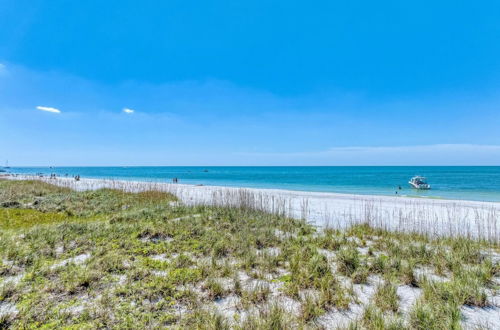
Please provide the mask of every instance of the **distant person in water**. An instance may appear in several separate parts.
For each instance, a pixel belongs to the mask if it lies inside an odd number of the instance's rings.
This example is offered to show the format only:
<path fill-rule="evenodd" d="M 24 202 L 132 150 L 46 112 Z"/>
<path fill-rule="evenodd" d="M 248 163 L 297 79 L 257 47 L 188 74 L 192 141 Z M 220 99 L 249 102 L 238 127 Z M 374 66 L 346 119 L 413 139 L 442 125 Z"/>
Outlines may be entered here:
<path fill-rule="evenodd" d="M 173 183 L 178 183 L 178 178 L 173 178 L 172 182 L 173 180 Z"/>

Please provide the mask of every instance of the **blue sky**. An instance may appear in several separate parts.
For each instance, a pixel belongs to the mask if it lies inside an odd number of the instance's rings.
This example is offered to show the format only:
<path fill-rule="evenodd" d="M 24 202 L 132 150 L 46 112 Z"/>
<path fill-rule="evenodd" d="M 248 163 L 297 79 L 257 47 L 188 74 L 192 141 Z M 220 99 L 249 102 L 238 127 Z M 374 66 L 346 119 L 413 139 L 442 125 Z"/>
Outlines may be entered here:
<path fill-rule="evenodd" d="M 500 165 L 500 2 L 424 1 L 414 2 L 392 1 L 307 2 L 294 1 L 49 1 L 0 0 L 0 160 L 7 159 L 16 165 Z"/>

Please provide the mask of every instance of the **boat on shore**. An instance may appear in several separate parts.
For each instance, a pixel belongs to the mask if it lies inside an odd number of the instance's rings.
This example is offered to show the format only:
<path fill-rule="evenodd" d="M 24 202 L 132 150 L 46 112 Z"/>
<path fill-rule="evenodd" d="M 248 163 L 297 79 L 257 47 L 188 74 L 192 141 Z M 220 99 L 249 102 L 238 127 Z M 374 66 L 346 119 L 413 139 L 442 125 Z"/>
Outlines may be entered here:
<path fill-rule="evenodd" d="M 423 190 L 427 190 L 431 189 L 431 187 L 429 183 L 428 185 L 426 178 L 421 176 L 414 176 L 414 177 L 410 179 L 409 183 L 413 188 Z"/>

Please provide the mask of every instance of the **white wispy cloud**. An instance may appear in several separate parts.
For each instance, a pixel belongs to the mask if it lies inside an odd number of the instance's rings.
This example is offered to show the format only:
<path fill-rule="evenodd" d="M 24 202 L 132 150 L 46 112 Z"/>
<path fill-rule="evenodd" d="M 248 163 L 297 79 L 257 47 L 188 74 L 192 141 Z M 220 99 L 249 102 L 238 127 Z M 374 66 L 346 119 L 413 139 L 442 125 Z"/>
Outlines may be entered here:
<path fill-rule="evenodd" d="M 131 114 L 135 112 L 135 110 L 127 108 L 123 108 L 123 112 L 129 114 Z"/>
<path fill-rule="evenodd" d="M 373 153 L 396 152 L 408 152 L 412 153 L 417 152 L 440 151 L 461 151 L 465 150 L 488 151 L 500 151 L 500 145 L 489 145 L 467 144 L 435 144 L 431 145 L 420 145 L 398 146 L 359 146 L 333 147 L 325 150 L 306 152 L 282 152 L 275 153 L 246 152 L 240 154 L 260 156 L 262 155 L 285 156 L 317 156 L 337 154 L 350 154 Z"/>
<path fill-rule="evenodd" d="M 459 165 L 475 165 L 479 164 L 492 165 L 496 165 L 500 163 L 500 145 L 462 144 L 433 144 L 428 145 L 388 146 L 361 146 L 333 147 L 325 150 L 311 151 L 283 152 L 253 152 L 237 153 L 247 157 L 251 157 L 265 159 L 271 159 L 283 162 L 296 162 L 301 164 L 344 165 L 446 165 L 450 164 Z"/>
<path fill-rule="evenodd" d="M 51 107 L 39 106 L 37 106 L 36 109 L 42 111 L 54 113 L 61 113 L 61 111 L 59 109 Z"/>
<path fill-rule="evenodd" d="M 421 145 L 399 146 L 365 146 L 343 147 L 333 147 L 321 153 L 328 154 L 333 154 L 342 152 L 345 153 L 373 153 L 396 152 L 407 152 L 411 153 L 428 152 L 435 152 L 448 151 L 452 152 L 469 151 L 496 151 L 496 152 L 500 151 L 500 145 L 490 145 L 468 144 L 434 144 L 430 145 Z"/>

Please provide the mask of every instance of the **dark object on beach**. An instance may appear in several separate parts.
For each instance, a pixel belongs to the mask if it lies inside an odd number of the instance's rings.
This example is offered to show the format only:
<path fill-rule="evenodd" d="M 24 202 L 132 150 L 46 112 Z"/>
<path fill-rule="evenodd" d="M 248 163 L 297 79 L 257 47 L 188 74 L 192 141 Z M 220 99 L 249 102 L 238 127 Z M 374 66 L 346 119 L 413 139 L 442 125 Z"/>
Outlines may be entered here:
<path fill-rule="evenodd" d="M 80 176 L 78 174 L 76 177 L 75 175 L 75 180 L 78 181 L 80 180 Z"/>
<path fill-rule="evenodd" d="M 198 184 L 195 186 L 203 186 L 203 184 Z"/>
<path fill-rule="evenodd" d="M 19 202 L 15 201 L 5 201 L 0 204 L 1 207 L 6 208 L 17 208 L 21 207 L 21 204 Z"/>

